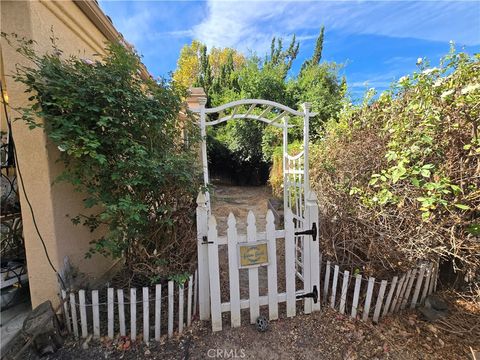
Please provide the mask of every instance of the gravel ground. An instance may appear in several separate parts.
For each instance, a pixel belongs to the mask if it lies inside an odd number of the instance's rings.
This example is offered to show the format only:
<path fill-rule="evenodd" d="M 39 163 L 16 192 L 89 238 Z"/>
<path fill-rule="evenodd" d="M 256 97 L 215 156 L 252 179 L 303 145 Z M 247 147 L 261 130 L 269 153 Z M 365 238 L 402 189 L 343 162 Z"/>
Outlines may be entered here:
<path fill-rule="evenodd" d="M 58 359 L 67 360 L 136 359 L 270 359 L 341 359 L 345 360 L 368 359 L 419 359 L 470 359 L 470 347 L 480 350 L 480 339 L 472 332 L 466 334 L 447 332 L 440 323 L 428 323 L 419 319 L 416 312 L 408 311 L 385 319 L 379 326 L 342 316 L 327 308 L 319 312 L 271 322 L 268 330 L 263 333 L 258 332 L 252 324 L 233 329 L 227 325 L 222 332 L 212 333 L 207 322 L 195 322 L 193 326 L 181 336 L 177 336 L 171 339 L 162 338 L 161 344 L 152 342 L 149 347 L 140 342 L 132 343 L 126 339 L 118 338 L 113 342 L 107 339 L 91 340 L 86 348 L 82 343 L 68 340 L 63 348 L 55 354 L 42 358 L 48 360 Z M 24 359 L 37 359 L 30 353 L 25 355 Z M 455 309 L 450 316 L 459 316 Z"/>

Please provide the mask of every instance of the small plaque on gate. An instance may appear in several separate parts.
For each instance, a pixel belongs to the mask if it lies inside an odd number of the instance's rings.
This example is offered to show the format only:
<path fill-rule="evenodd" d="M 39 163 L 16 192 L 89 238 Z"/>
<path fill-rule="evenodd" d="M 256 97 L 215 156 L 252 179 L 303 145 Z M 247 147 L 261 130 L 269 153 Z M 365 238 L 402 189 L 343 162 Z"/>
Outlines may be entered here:
<path fill-rule="evenodd" d="M 240 268 L 246 268 L 257 267 L 261 266 L 268 265 L 268 248 L 266 242 L 254 242 L 252 243 L 244 243 L 238 244 L 239 262 Z"/>

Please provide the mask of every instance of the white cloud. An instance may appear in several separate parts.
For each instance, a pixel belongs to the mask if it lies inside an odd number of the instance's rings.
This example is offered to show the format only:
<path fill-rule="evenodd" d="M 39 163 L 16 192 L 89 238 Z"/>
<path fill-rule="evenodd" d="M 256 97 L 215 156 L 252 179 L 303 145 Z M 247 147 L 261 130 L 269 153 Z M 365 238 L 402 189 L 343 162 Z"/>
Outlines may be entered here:
<path fill-rule="evenodd" d="M 210 46 L 230 46 L 245 51 L 249 49 L 263 53 L 268 47 L 271 39 L 274 35 L 289 36 L 294 33 L 306 33 L 299 39 L 304 40 L 312 37 L 312 31 L 318 32 L 318 28 L 323 24 L 329 29 L 335 29 L 346 33 L 383 35 L 392 37 L 409 38 L 446 42 L 452 39 L 461 44 L 475 45 L 480 43 L 480 24 L 479 20 L 480 2 L 455 2 L 439 1 L 402 2 L 376 1 L 371 2 L 359 1 L 323 1 L 309 2 L 287 1 L 280 2 L 254 1 L 221 1 L 209 0 L 206 18 L 192 29 L 193 36 Z"/>

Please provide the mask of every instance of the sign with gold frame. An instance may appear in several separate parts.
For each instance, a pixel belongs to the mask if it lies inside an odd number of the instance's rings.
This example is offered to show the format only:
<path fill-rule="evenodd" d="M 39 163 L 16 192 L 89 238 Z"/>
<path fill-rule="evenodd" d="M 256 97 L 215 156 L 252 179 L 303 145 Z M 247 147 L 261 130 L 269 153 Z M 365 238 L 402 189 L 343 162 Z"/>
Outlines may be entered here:
<path fill-rule="evenodd" d="M 250 268 L 268 265 L 268 247 L 267 242 L 263 241 L 258 242 L 246 243 L 238 243 L 239 264 L 239 268 Z"/>

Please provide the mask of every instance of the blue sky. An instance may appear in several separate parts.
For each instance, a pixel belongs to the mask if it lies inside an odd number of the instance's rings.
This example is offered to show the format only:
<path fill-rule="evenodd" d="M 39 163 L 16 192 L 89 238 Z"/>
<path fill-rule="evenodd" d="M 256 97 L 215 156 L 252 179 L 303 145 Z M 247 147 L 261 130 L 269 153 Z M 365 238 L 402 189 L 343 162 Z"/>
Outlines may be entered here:
<path fill-rule="evenodd" d="M 417 57 L 427 57 L 432 65 L 436 65 L 440 57 L 448 52 L 451 40 L 456 43 L 457 48 L 472 53 L 480 52 L 480 1 L 342 1 L 273 1 L 109 1 L 101 0 L 100 5 L 126 39 L 143 55 L 143 61 L 153 75 L 166 77 L 174 70 L 181 47 L 196 38 L 211 47 L 233 47 L 247 54 L 252 51 L 260 55 L 268 53 L 272 36 L 288 39 L 295 33 L 300 41 L 300 52 L 293 69 L 300 66 L 304 59 L 311 55 L 321 24 L 326 26 L 323 60 L 344 63 L 344 70 L 352 97 L 359 97 L 367 88 L 374 87 L 382 91 L 393 81 L 415 70 Z"/>

